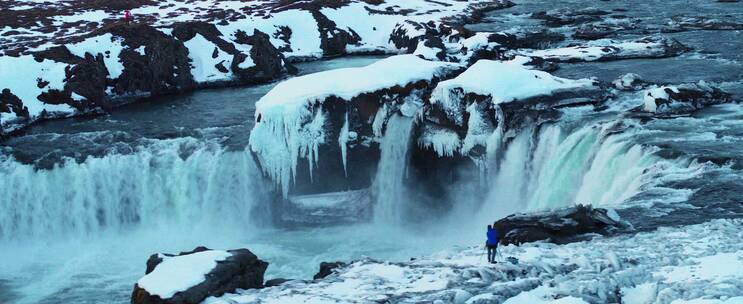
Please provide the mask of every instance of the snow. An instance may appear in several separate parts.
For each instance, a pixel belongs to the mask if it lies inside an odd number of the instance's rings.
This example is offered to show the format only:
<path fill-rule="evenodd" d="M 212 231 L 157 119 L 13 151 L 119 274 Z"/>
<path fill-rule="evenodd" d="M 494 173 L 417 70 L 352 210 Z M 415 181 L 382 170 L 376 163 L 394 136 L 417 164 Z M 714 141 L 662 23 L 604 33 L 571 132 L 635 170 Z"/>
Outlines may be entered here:
<path fill-rule="evenodd" d="M 538 304 L 586 304 L 588 303 L 579 298 L 569 296 L 556 298 L 554 291 L 549 288 L 541 286 L 532 290 L 523 292 L 514 297 L 508 299 L 502 304 L 519 304 L 523 303 Z"/>
<path fill-rule="evenodd" d="M 531 69 L 523 65 L 523 59 L 518 59 L 511 61 L 480 60 L 456 78 L 440 82 L 433 91 L 431 98 L 431 103 L 440 105 L 450 118 L 459 123 L 464 120 L 459 106 L 463 101 L 462 94 L 472 93 L 491 97 L 494 105 L 532 98 L 539 96 L 549 95 L 564 90 L 585 89 L 595 87 L 595 81 L 588 79 L 573 80 L 557 77 L 545 72 Z"/>
<path fill-rule="evenodd" d="M 573 80 L 557 77 L 545 72 L 531 69 L 518 63 L 487 60 L 479 60 L 463 73 L 453 79 L 440 82 L 433 92 L 432 102 L 442 102 L 447 104 L 453 101 L 447 99 L 454 89 L 462 89 L 466 92 L 487 96 L 491 96 L 494 104 L 505 103 L 544 95 L 548 95 L 560 90 L 580 89 L 594 87 L 595 81 L 588 79 Z"/>
<path fill-rule="evenodd" d="M 690 300 L 674 300 L 669 304 L 743 304 L 743 297 L 733 297 L 724 300 L 722 299 L 702 299 L 702 298 Z"/>
<path fill-rule="evenodd" d="M 119 55 L 123 48 L 122 39 L 115 37 L 109 33 L 103 35 L 89 38 L 81 42 L 67 45 L 67 47 L 71 53 L 79 57 L 84 58 L 86 53 L 89 53 L 94 56 L 98 54 L 102 54 L 104 58 L 104 62 L 111 79 L 116 79 L 123 73 L 124 67 L 119 58 Z"/>
<path fill-rule="evenodd" d="M 588 42 L 583 45 L 541 50 L 521 50 L 514 52 L 521 55 L 541 57 L 547 60 L 562 62 L 579 61 L 597 61 L 608 57 L 623 58 L 650 57 L 661 57 L 666 56 L 666 52 L 668 48 L 673 42 L 663 37 L 645 37 L 640 39 L 619 41 L 610 39 L 600 39 Z"/>
<path fill-rule="evenodd" d="M 431 47 L 426 46 L 424 41 L 420 41 L 417 45 L 415 52 L 413 54 L 420 57 L 430 60 L 438 60 L 437 54 L 442 51 L 440 50 L 442 49 L 429 48 Z"/>
<path fill-rule="evenodd" d="M 651 303 L 656 298 L 658 289 L 658 284 L 654 282 L 647 283 L 643 283 L 631 288 L 625 289 L 624 294 L 622 297 L 623 303 L 630 304 L 647 304 Z"/>
<path fill-rule="evenodd" d="M 37 116 L 44 110 L 48 112 L 58 112 L 71 113 L 75 110 L 66 104 L 58 105 L 46 104 L 36 98 L 42 92 L 52 89 L 63 90 L 65 81 L 65 68 L 69 65 L 62 63 L 56 62 L 49 60 L 45 60 L 38 62 L 30 55 L 26 55 L 18 57 L 0 56 L 0 66 L 2 66 L 4 71 L 13 71 L 12 73 L 4 72 L 0 72 L 0 90 L 7 88 L 14 94 L 24 101 L 24 106 L 28 107 L 30 115 Z M 37 88 L 37 80 L 39 79 L 50 82 L 47 86 L 42 89 Z"/>
<path fill-rule="evenodd" d="M 256 104 L 256 112 L 257 122 L 250 135 L 250 144 L 252 151 L 256 153 L 267 174 L 282 188 L 283 192 L 287 195 L 290 178 L 295 176 L 297 163 L 300 158 L 307 158 L 310 162 L 310 175 L 316 161 L 318 146 L 326 141 L 324 128 L 325 118 L 322 109 L 322 102 L 332 96 L 348 101 L 359 95 L 397 86 L 403 86 L 420 81 L 430 81 L 434 78 L 450 73 L 459 67 L 457 64 L 427 61 L 412 55 L 401 55 L 385 58 L 365 67 L 337 69 L 293 78 L 280 83 L 264 96 Z"/>
<path fill-rule="evenodd" d="M 365 67 L 336 69 L 293 78 L 280 83 L 256 103 L 256 109 L 259 114 L 275 109 L 279 109 L 290 112 L 296 110 L 313 101 L 320 101 L 331 96 L 338 97 L 345 100 L 349 100 L 359 95 L 395 86 L 402 86 L 422 80 L 430 81 L 433 77 L 441 77 L 459 66 L 450 63 L 438 62 L 424 60 L 413 55 L 399 55 L 386 58 Z"/>
<path fill-rule="evenodd" d="M 103 10 L 94 10 L 92 11 L 87 11 L 66 16 L 55 16 L 54 19 L 55 21 L 67 23 L 74 23 L 83 21 L 84 22 L 98 22 L 111 16 Z"/>
<path fill-rule="evenodd" d="M 695 258 L 691 260 L 691 265 L 678 266 L 668 267 L 654 274 L 665 278 L 665 282 L 672 283 L 690 280 L 714 280 L 743 279 L 743 251 L 728 253 L 722 253 L 710 256 L 699 258 Z"/>
<path fill-rule="evenodd" d="M 217 266 L 217 262 L 225 260 L 233 254 L 225 251 L 215 250 L 208 250 L 200 252 L 181 256 L 169 257 L 163 255 L 163 261 L 150 273 L 138 280 L 137 285 L 146 290 L 152 295 L 156 295 L 163 299 L 170 298 L 178 292 L 186 290 L 204 281 L 206 275 Z"/>
<path fill-rule="evenodd" d="M 217 47 L 216 45 L 197 33 L 193 38 L 183 44 L 188 48 L 189 52 L 188 56 L 191 61 L 192 69 L 192 73 L 194 80 L 200 83 L 231 80 L 232 74 L 229 70 L 232 60 L 232 56 Z M 220 63 L 228 70 L 227 74 L 218 70 L 215 65 Z M 213 59 L 213 54 L 216 49 L 219 56 Z"/>
<path fill-rule="evenodd" d="M 740 231 L 743 219 L 723 219 L 690 226 L 660 228 L 656 230 L 612 237 L 597 237 L 592 240 L 562 245 L 546 243 L 528 243 L 519 247 L 511 245 L 499 247 L 500 255 L 498 264 L 490 265 L 484 259 L 481 245 L 463 248 L 454 248 L 403 263 L 394 263 L 364 259 L 352 263 L 326 278 L 315 281 L 294 281 L 275 287 L 256 290 L 246 290 L 212 299 L 208 303 L 356 303 L 360 301 L 406 303 L 578 303 L 615 303 L 621 301 L 628 304 L 651 303 L 741 303 L 743 287 L 743 236 Z"/>
<path fill-rule="evenodd" d="M 670 90 L 678 94 L 678 88 L 665 86 L 661 86 L 659 87 L 654 87 L 644 91 L 643 96 L 644 94 L 644 111 L 655 113 L 657 109 L 656 99 L 666 100 L 670 99 L 670 97 L 666 90 Z"/>

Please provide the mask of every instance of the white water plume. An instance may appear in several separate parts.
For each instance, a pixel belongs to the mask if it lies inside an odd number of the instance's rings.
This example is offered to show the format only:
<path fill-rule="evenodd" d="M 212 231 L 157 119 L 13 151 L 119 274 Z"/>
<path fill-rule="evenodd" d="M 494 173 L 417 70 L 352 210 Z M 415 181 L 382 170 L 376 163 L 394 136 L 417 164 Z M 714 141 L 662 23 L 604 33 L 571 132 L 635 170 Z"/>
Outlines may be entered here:
<path fill-rule="evenodd" d="M 378 166 L 377 175 L 374 181 L 373 187 L 375 191 L 376 202 L 376 206 L 374 214 L 376 221 L 395 224 L 401 222 L 403 217 L 404 204 L 406 200 L 406 190 L 403 182 L 406 177 L 408 162 L 408 155 L 410 148 L 411 133 L 414 123 L 414 119 L 395 114 L 390 117 L 387 123 L 385 133 L 380 144 L 381 156 Z"/>
<path fill-rule="evenodd" d="M 90 157 L 80 164 L 71 159 L 49 170 L 40 170 L 9 157 L 0 161 L 0 180 L 4 181 L 0 196 L 0 239 L 56 237 L 62 235 L 88 235 L 108 230 L 118 231 L 126 228 L 145 225 L 151 228 L 166 226 L 187 228 L 215 223 L 240 225 L 251 222 L 250 214 L 262 198 L 262 177 L 248 151 L 228 151 L 216 144 L 209 144 L 189 138 L 158 141 L 151 146 L 138 148 L 133 154 L 111 154 L 101 157 Z"/>
<path fill-rule="evenodd" d="M 676 162 L 663 159 L 654 155 L 656 148 L 639 145 L 632 141 L 633 134 L 631 129 L 619 134 L 609 134 L 601 124 L 584 126 L 574 130 L 567 130 L 559 124 L 543 126 L 535 135 L 532 129 L 521 130 L 509 142 L 496 142 L 504 139 L 498 135 L 491 137 L 488 147 L 489 163 L 489 193 L 483 205 L 483 213 L 490 218 L 498 218 L 516 212 L 556 209 L 576 204 L 591 204 L 597 206 L 615 206 L 633 197 L 665 171 L 689 165 L 688 161 L 680 160 Z"/>

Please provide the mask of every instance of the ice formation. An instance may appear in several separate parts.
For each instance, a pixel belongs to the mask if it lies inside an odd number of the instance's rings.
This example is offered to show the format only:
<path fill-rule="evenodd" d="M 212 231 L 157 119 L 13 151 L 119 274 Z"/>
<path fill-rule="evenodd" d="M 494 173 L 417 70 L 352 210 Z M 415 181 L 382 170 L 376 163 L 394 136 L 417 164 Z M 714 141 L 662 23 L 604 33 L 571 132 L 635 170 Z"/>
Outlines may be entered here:
<path fill-rule="evenodd" d="M 497 264 L 491 265 L 484 260 L 482 246 L 445 251 L 404 263 L 391 263 L 362 259 L 319 281 L 293 281 L 276 287 L 247 291 L 206 300 L 207 304 L 238 303 L 356 303 L 361 299 L 368 301 L 407 303 L 465 303 L 469 304 L 497 302 L 508 303 L 607 303 L 621 301 L 630 304 L 653 303 L 743 303 L 740 293 L 743 288 L 743 253 L 738 246 L 743 240 L 739 231 L 742 220 L 730 220 L 716 220 L 692 226 L 661 228 L 655 231 L 609 237 L 597 237 L 592 240 L 564 245 L 545 243 L 533 243 L 520 246 L 501 246 Z"/>
<path fill-rule="evenodd" d="M 456 64 L 423 60 L 413 55 L 400 55 L 387 58 L 365 67 L 339 69 L 292 78 L 279 84 L 256 103 L 256 116 L 258 120 L 250 135 L 250 144 L 252 151 L 256 153 L 265 171 L 283 190 L 284 195 L 288 194 L 290 183 L 297 174 L 296 168 L 300 159 L 307 158 L 312 166 L 316 163 L 318 146 L 327 141 L 324 125 L 325 121 L 322 103 L 329 97 L 339 98 L 345 101 L 351 101 L 357 96 L 398 86 L 403 87 L 419 81 L 429 81 L 449 73 L 458 68 Z"/>

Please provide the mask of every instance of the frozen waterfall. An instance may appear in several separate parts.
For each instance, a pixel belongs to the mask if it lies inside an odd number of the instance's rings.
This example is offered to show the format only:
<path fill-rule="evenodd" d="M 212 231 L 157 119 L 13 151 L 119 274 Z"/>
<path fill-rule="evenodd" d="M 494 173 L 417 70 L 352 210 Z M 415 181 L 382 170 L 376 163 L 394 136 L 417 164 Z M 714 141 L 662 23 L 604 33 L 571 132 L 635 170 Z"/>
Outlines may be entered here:
<path fill-rule="evenodd" d="M 99 158 L 90 157 L 82 163 L 69 160 L 49 170 L 41 170 L 8 157 L 0 161 L 0 180 L 4 181 L 0 196 L 0 239 L 16 239 L 87 235 L 105 231 L 117 231 L 136 226 L 151 228 L 182 228 L 204 226 L 217 223 L 221 226 L 250 224 L 250 213 L 258 206 L 267 206 L 258 202 L 265 197 L 262 192 L 262 177 L 248 151 L 227 151 L 218 145 L 201 142 L 191 138 L 156 141 L 153 145 L 139 148 L 133 154 L 110 154 Z"/>
<path fill-rule="evenodd" d="M 622 203 L 639 192 L 665 170 L 688 166 L 688 160 L 671 161 L 662 159 L 654 154 L 657 148 L 642 146 L 633 142 L 631 129 L 617 135 L 609 132 L 610 123 L 583 126 L 572 130 L 558 124 L 542 126 L 538 131 L 526 128 L 508 140 L 494 135 L 492 140 L 504 140 L 500 144 L 491 142 L 488 146 L 489 164 L 488 183 L 489 191 L 483 206 L 483 213 L 493 219 L 516 212 L 546 210 L 564 207 L 579 203 L 602 206 Z"/>
<path fill-rule="evenodd" d="M 374 211 L 375 221 L 385 223 L 397 224 L 402 221 L 405 203 L 407 199 L 404 183 L 407 174 L 408 158 L 411 140 L 411 134 L 415 119 L 395 114 L 389 118 L 386 126 L 386 130 L 380 144 L 381 156 L 378 166 L 377 174 L 373 186 L 376 199 L 376 206 Z"/>

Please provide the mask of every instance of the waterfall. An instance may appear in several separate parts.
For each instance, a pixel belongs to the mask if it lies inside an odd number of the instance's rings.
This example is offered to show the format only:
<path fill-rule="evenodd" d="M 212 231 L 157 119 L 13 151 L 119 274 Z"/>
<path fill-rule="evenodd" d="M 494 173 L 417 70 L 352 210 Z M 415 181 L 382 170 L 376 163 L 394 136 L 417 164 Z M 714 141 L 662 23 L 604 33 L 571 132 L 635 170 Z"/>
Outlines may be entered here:
<path fill-rule="evenodd" d="M 599 205 L 615 205 L 625 201 L 641 191 L 644 186 L 662 169 L 676 166 L 654 155 L 655 148 L 638 145 L 632 141 L 633 131 L 629 130 L 619 134 L 611 134 L 604 130 L 612 124 L 587 125 L 576 129 L 570 129 L 558 124 L 544 126 L 537 131 L 530 129 L 521 130 L 508 141 L 499 134 L 491 138 L 488 145 L 489 164 L 488 183 L 489 192 L 482 208 L 482 213 L 489 218 L 498 218 L 516 212 L 546 210 L 570 206 L 577 203 Z"/>
<path fill-rule="evenodd" d="M 408 157 L 411 135 L 414 119 L 395 114 L 389 118 L 386 127 L 386 131 L 380 143 L 381 157 L 378 166 L 377 174 L 373 186 L 376 198 L 375 219 L 378 222 L 397 224 L 401 222 L 403 217 L 404 205 L 406 199 L 406 190 L 403 183 L 407 173 Z"/>
<path fill-rule="evenodd" d="M 0 239 L 15 239 L 89 235 L 105 231 L 116 231 L 139 226 L 150 228 L 191 228 L 219 223 L 220 227 L 231 224 L 242 225 L 250 222 L 250 215 L 263 196 L 262 177 L 248 151 L 227 151 L 218 144 L 205 143 L 191 138 L 169 140 L 160 140 L 147 147 L 140 147 L 132 154 L 111 154 L 101 157 L 90 157 L 80 164 L 71 159 L 48 170 L 39 170 L 30 165 L 20 163 L 10 157 L 0 158 L 0 179 L 3 183 L 0 200 Z"/>

